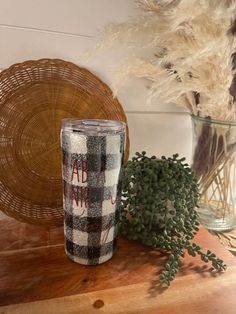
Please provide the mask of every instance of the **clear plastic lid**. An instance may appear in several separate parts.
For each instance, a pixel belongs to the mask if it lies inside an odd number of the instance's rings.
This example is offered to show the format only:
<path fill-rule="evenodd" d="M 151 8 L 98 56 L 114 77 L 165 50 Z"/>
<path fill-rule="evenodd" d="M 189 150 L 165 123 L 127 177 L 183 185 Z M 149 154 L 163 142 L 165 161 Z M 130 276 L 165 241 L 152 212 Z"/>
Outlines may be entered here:
<path fill-rule="evenodd" d="M 85 135 L 96 135 L 117 134 L 124 133 L 126 128 L 126 124 L 124 122 L 120 121 L 113 120 L 87 119 L 82 119 L 84 120 L 73 118 L 69 118 L 65 119 L 62 119 L 62 130 L 70 132 L 78 132 Z"/>

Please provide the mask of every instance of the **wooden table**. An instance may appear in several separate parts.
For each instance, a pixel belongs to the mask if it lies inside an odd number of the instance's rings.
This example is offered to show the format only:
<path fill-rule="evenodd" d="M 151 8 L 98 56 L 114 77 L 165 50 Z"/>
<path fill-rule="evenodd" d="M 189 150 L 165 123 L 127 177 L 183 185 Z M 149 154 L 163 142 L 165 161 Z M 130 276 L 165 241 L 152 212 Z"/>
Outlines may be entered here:
<path fill-rule="evenodd" d="M 225 273 L 219 274 L 213 271 L 197 258 L 186 256 L 184 265 L 171 287 L 165 290 L 158 285 L 157 275 L 164 264 L 166 256 L 135 243 L 120 238 L 118 249 L 113 258 L 108 262 L 98 266 L 85 266 L 74 263 L 67 258 L 64 252 L 62 228 L 47 229 L 16 222 L 11 219 L 0 221 L 0 233 L 1 237 L 0 248 L 0 313 L 48 314 L 61 313 L 69 314 L 74 313 L 84 314 L 97 313 L 153 313 L 157 314 L 166 313 L 232 314 L 236 314 L 236 258 L 219 243 L 218 239 L 209 234 L 206 230 L 201 229 L 195 240 L 204 248 L 214 250 L 228 265 L 228 269 Z"/>

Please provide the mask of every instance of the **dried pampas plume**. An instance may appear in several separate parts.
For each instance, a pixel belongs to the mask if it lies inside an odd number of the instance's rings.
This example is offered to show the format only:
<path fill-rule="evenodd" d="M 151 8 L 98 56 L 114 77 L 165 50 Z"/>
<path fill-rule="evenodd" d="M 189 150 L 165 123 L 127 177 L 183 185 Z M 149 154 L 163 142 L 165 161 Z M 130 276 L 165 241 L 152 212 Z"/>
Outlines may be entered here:
<path fill-rule="evenodd" d="M 138 0 L 138 5 L 140 9 L 139 15 L 129 19 L 126 23 L 108 25 L 101 36 L 97 47 L 106 46 L 123 45 L 137 52 L 136 56 L 128 60 L 119 67 L 115 88 L 119 89 L 128 79 L 135 77 L 148 79 L 151 83 L 149 95 L 149 100 L 155 97 L 187 107 L 193 115 L 208 116 L 214 119 L 235 120 L 235 111 L 234 98 L 229 91 L 236 71 L 232 67 L 232 55 L 236 51 L 235 42 L 236 23 L 235 19 L 236 5 L 235 1 L 209 0 Z M 143 58 L 144 51 L 151 48 L 155 51 L 151 58 Z"/>

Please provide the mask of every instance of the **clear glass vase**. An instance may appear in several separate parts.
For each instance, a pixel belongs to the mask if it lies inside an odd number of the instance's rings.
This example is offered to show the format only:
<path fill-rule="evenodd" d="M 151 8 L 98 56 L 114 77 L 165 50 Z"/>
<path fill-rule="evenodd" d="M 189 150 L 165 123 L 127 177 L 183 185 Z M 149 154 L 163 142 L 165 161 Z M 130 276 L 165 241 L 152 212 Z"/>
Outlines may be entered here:
<path fill-rule="evenodd" d="M 193 136 L 193 151 L 192 166 L 199 184 L 201 196 L 198 211 L 201 224 L 209 230 L 218 231 L 225 231 L 233 229 L 236 225 L 236 123 L 224 121 L 218 121 L 207 118 L 192 116 Z"/>

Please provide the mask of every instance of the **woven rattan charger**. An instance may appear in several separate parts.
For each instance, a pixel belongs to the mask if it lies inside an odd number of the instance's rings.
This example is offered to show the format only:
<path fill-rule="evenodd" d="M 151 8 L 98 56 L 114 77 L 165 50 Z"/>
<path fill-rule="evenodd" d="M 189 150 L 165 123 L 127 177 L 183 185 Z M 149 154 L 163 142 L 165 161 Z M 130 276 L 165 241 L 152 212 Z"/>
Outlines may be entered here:
<path fill-rule="evenodd" d="M 61 225 L 63 220 L 62 201 L 61 160 L 59 138 L 61 119 L 74 117 L 83 119 L 88 118 L 120 120 L 126 122 L 126 117 L 120 103 L 113 96 L 109 87 L 89 71 L 66 61 L 55 59 L 44 59 L 36 61 L 28 61 L 14 65 L 0 73 L 0 200 L 0 209 L 8 215 L 22 221 L 38 224 L 51 225 Z M 126 156 L 127 160 L 129 151 L 129 139 L 127 128 Z"/>

